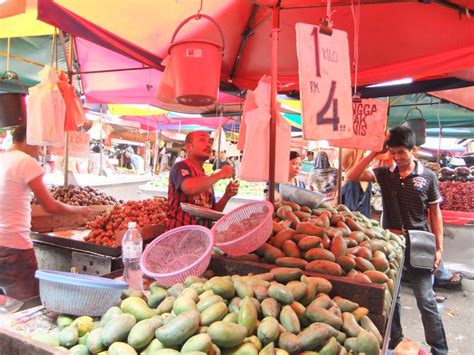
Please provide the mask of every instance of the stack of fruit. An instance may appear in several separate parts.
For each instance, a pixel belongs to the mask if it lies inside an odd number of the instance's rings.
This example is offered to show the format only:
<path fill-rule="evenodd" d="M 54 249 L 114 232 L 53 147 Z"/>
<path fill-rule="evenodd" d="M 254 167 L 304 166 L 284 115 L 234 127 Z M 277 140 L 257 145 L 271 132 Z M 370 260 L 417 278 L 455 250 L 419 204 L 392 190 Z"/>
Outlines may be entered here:
<path fill-rule="evenodd" d="M 336 296 L 332 298 L 328 295 L 332 288 L 331 283 L 323 278 L 303 276 L 299 269 L 277 268 L 268 273 L 256 275 L 215 277 L 208 279 L 192 276 L 168 289 L 152 283 L 149 298 L 142 295 L 125 298 L 118 307 L 111 307 L 99 321 L 94 322 L 88 317 L 81 317 L 75 320 L 62 316 L 58 317 L 58 325 L 62 328 L 58 335 L 43 336 L 37 339 L 54 346 L 69 348 L 72 354 L 94 354 L 108 351 L 108 355 L 127 354 L 177 354 L 184 353 L 205 354 L 296 354 L 302 351 L 308 354 L 336 354 L 363 353 L 367 355 L 381 354 L 382 336 L 368 316 L 368 310 L 349 300 Z"/>
<path fill-rule="evenodd" d="M 113 197 L 108 195 L 94 188 L 89 186 L 81 187 L 70 185 L 66 187 L 52 185 L 49 189 L 50 192 L 56 200 L 57 200 L 70 205 L 80 206 L 103 205 L 115 205 L 122 202 L 117 200 Z M 34 204 L 39 204 L 35 197 L 32 202 Z"/>
<path fill-rule="evenodd" d="M 117 240 L 118 234 L 128 228 L 128 222 L 133 221 L 137 223 L 137 227 L 143 227 L 149 225 L 164 224 L 166 220 L 166 215 L 168 208 L 168 204 L 166 199 L 162 197 L 155 197 L 155 198 L 139 201 L 129 201 L 122 205 L 116 205 L 109 211 L 104 212 L 86 225 L 86 228 L 91 229 L 90 233 L 84 240 L 88 242 L 110 247 L 116 247 L 120 245 L 120 240 Z"/>
<path fill-rule="evenodd" d="M 347 277 L 363 283 L 375 283 L 386 284 L 393 297 L 395 282 L 398 278 L 404 247 L 404 238 L 381 228 L 378 222 L 367 218 L 359 212 L 351 212 L 345 206 L 341 205 L 336 209 L 324 205 L 316 209 L 311 209 L 293 202 L 283 201 L 275 204 L 275 211 L 273 225 L 273 236 L 260 248 L 245 259 L 274 264 L 285 267 L 294 267 L 313 272 Z"/>

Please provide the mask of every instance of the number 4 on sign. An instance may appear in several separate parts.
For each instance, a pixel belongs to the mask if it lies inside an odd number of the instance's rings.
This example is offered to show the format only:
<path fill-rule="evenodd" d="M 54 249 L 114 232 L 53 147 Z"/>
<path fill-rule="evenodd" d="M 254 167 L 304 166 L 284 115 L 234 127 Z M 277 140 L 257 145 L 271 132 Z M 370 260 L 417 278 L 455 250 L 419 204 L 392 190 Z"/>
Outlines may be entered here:
<path fill-rule="evenodd" d="M 328 97 L 324 105 L 321 110 L 317 114 L 317 125 L 326 124 L 333 124 L 333 131 L 337 131 L 339 126 L 338 105 L 338 100 L 334 96 L 336 89 L 336 85 L 337 85 L 336 81 L 332 81 Z M 329 110 L 331 106 L 331 102 L 333 107 L 333 117 L 323 117 Z"/>

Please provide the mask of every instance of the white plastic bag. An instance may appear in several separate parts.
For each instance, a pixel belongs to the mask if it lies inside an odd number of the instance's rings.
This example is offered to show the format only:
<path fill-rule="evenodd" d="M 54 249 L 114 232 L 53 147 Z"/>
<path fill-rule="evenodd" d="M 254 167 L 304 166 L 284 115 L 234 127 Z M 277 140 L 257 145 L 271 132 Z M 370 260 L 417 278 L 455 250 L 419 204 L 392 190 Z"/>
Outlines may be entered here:
<path fill-rule="evenodd" d="M 173 65 L 172 56 L 167 56 L 162 62 L 165 68 L 163 75 L 159 83 L 159 86 L 156 95 L 157 99 L 164 103 L 176 104 L 176 91 L 175 93 L 176 79 L 175 70 Z"/>
<path fill-rule="evenodd" d="M 27 143 L 31 145 L 41 145 L 60 146 L 64 145 L 64 128 L 66 108 L 65 102 L 57 84 L 58 80 L 58 75 L 57 71 L 49 66 L 45 66 L 39 74 L 41 83 L 29 89 L 29 94 L 27 106 Z"/>
<path fill-rule="evenodd" d="M 268 76 L 264 76 L 260 80 L 255 92 L 255 100 L 257 108 L 248 112 L 245 116 L 246 131 L 244 151 L 242 160 L 240 178 L 247 181 L 262 182 L 269 180 L 270 119 L 270 80 Z M 284 183 L 288 181 L 289 167 L 289 154 L 291 142 L 291 127 L 279 114 L 277 117 L 276 147 L 275 162 L 276 160 L 275 182 L 280 183 Z"/>

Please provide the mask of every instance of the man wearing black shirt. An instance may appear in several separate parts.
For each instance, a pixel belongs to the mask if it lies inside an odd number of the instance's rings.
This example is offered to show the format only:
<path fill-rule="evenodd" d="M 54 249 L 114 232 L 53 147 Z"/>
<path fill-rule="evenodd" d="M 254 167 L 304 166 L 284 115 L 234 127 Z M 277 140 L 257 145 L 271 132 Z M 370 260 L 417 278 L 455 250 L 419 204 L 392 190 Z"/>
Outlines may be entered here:
<path fill-rule="evenodd" d="M 348 174 L 347 179 L 352 180 L 378 182 L 381 188 L 383 203 L 383 217 L 382 226 L 400 235 L 402 229 L 428 230 L 428 213 L 430 218 L 431 229 L 436 239 L 436 253 L 433 268 L 437 270 L 441 262 L 443 250 L 443 223 L 439 204 L 442 200 L 440 194 L 436 177 L 432 171 L 424 167 L 414 159 L 416 137 L 413 131 L 406 127 L 399 126 L 391 130 L 386 142 L 390 154 L 395 162 L 395 166 L 378 168 L 371 171 L 366 169 L 368 165 L 379 153 L 373 151 L 365 158 Z M 432 274 L 430 270 L 412 268 L 406 255 L 405 264 L 412 280 L 412 286 L 422 318 L 426 342 L 430 345 L 432 354 L 448 354 L 447 342 L 441 318 L 438 311 L 432 287 Z M 393 349 L 403 338 L 403 334 L 400 319 L 400 308 L 399 295 L 397 295 L 397 302 L 391 330 L 391 337 L 389 348 Z"/>

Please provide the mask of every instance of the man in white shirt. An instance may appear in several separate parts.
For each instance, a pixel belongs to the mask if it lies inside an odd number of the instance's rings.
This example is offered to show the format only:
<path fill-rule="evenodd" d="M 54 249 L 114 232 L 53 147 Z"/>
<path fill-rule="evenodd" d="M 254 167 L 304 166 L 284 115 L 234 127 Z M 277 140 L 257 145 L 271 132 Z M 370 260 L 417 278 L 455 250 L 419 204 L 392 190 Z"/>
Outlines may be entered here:
<path fill-rule="evenodd" d="M 47 213 L 62 215 L 62 214 L 79 213 L 87 217 L 90 209 L 85 207 L 70 206 L 55 200 L 48 191 L 42 180 L 44 172 L 42 167 L 37 161 L 40 147 L 26 144 L 26 126 L 22 125 L 16 128 L 13 133 L 13 145 L 9 151 L 0 154 L 1 167 L 0 174 L 0 286 L 6 290 L 8 296 L 22 300 L 38 295 L 38 285 L 34 275 L 37 268 L 37 264 L 32 242 L 30 238 L 31 218 L 31 203 L 32 191 Z"/>

